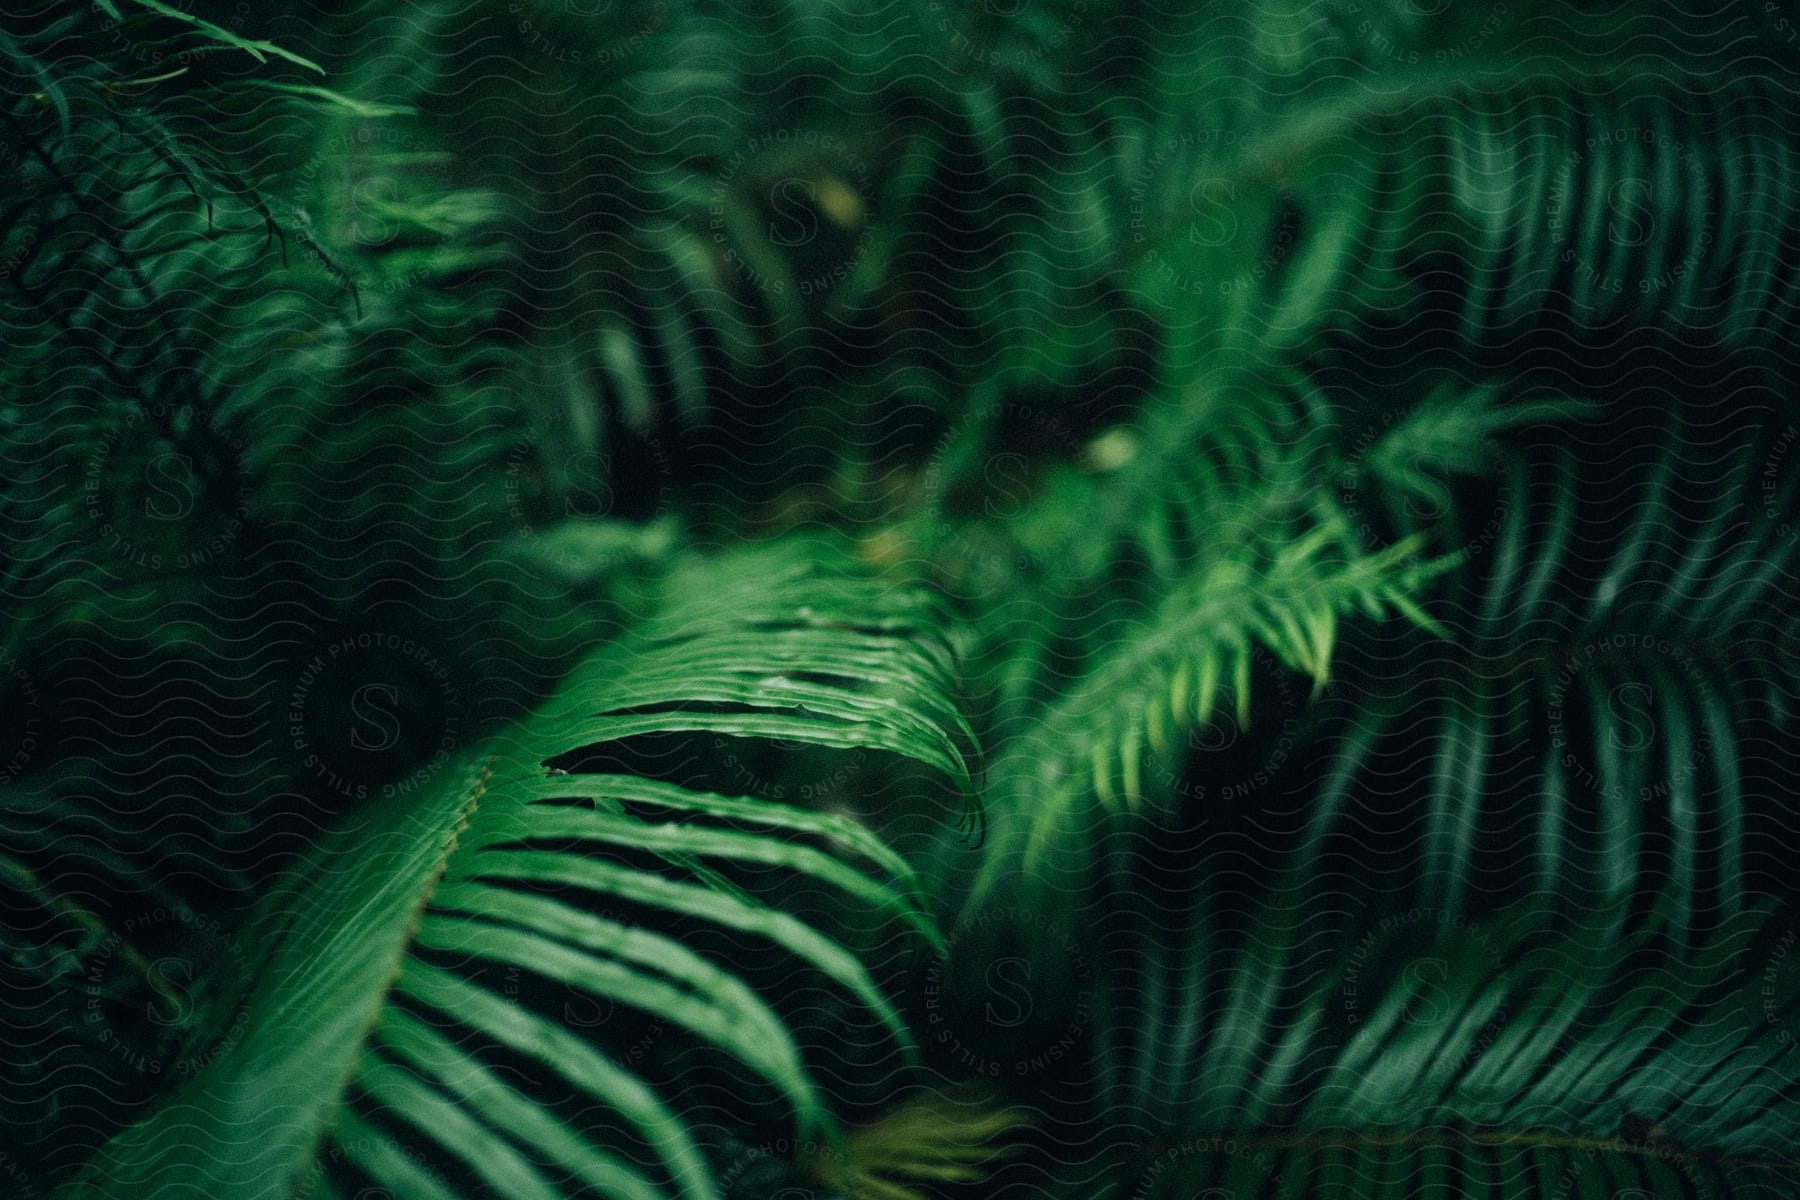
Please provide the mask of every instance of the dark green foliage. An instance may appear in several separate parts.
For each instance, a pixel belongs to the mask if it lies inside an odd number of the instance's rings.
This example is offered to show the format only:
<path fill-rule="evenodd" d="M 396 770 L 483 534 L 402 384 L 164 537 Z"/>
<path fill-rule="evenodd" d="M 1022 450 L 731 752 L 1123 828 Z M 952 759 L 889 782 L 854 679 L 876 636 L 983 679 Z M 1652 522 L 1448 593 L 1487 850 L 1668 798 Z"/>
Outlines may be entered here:
<path fill-rule="evenodd" d="M 1516 911 L 1477 927 L 1453 920 L 1446 910 L 1414 908 L 1351 925 L 1342 944 L 1329 948 L 1301 922 L 1279 916 L 1250 929 L 1241 944 L 1204 919 L 1173 945 L 1151 928 L 1120 922 L 1113 937 L 1115 995 L 1100 997 L 1097 1038 L 1105 1048 L 1102 1100 L 1114 1120 L 1152 1131 L 1136 1156 L 1119 1165 L 1120 1195 L 1204 1194 L 1208 1186 L 1275 1188 L 1275 1194 L 1389 1195 L 1399 1179 L 1423 1176 L 1429 1188 L 1456 1194 L 1499 1186 L 1501 1194 L 1542 1195 L 1545 1188 L 1638 1187 L 1656 1196 L 1781 1194 L 1795 1183 L 1793 1166 L 1766 1152 L 1794 1138 L 1792 1106 L 1748 1083 L 1785 1056 L 1796 984 L 1791 939 L 1760 912 L 1726 922 L 1712 942 L 1692 953 L 1666 951 L 1667 912 L 1629 923 L 1605 908 L 1565 933 L 1547 936 L 1541 912 Z M 1189 1127 L 1165 1115 L 1189 1110 L 1218 1114 L 1210 1124 Z"/>
<path fill-rule="evenodd" d="M 1779 1198 L 1796 1193 L 1795 568 L 1800 520 L 1794 345 L 1800 333 L 1800 34 L 1776 5 L 1698 11 L 1651 1 L 1203 0 L 1165 10 L 1087 0 L 429 0 L 256 5 L 105 0 L 0 18 L 0 995 L 0 1171 L 10 1195 L 972 1199 L 978 1196 Z"/>
<path fill-rule="evenodd" d="M 636 1009 L 733 1055 L 794 1108 L 803 1136 L 828 1137 L 831 1119 L 780 1016 L 746 986 L 670 936 L 633 925 L 687 919 L 736 934 L 744 950 L 763 941 L 858 997 L 905 1048 L 911 1037 L 856 958 L 817 929 L 757 898 L 779 886 L 770 875 L 793 871 L 935 937 L 908 867 L 854 822 L 763 801 L 696 792 L 659 779 L 613 773 L 623 743 L 663 734 L 699 733 L 879 749 L 961 772 L 942 649 L 917 639 L 922 597 L 829 576 L 814 561 L 829 555 L 759 553 L 671 576 L 672 601 L 659 616 L 582 663 L 534 716 L 447 767 L 438 781 L 321 844 L 273 893 L 250 927 L 280 931 L 278 941 L 249 953 L 261 965 L 242 998 L 221 1000 L 231 1031 L 194 1086 L 113 1145 L 91 1168 L 89 1190 L 122 1196 L 290 1193 L 316 1171 L 404 1191 L 431 1186 L 431 1172 L 358 1131 L 354 1096 L 403 1116 L 471 1173 L 505 1189 L 543 1196 L 586 1186 L 617 1195 L 713 1194 L 704 1161 L 675 1109 L 519 999 L 521 973 Z M 655 1165 L 643 1171 L 594 1150 L 555 1106 L 591 1102 L 616 1111 Z M 502 1079 L 482 1067 L 476 1044 L 510 1050 L 524 1059 Z M 437 1096 L 395 1065 L 448 1084 L 457 1100 Z M 645 852 L 657 867 L 607 860 L 627 851 Z M 798 840 L 824 838 L 857 867 Z M 506 1134 L 522 1139 L 533 1154 L 504 1149 Z"/>

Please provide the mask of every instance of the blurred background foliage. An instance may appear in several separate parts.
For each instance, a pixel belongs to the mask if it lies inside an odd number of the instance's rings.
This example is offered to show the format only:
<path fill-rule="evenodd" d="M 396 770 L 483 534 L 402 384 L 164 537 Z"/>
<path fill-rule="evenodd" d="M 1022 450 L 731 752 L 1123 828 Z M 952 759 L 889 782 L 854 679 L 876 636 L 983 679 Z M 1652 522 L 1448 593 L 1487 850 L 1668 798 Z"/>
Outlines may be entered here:
<path fill-rule="evenodd" d="M 1198 0 L 1164 10 L 1095 0 L 433 0 L 375 2 L 15 4 L 0 25 L 0 563 L 0 894 L 4 900 L 6 1174 L 30 1194 L 399 1195 L 1066 1196 L 1792 1196 L 1795 1188 L 1795 522 L 1794 338 L 1800 331 L 1800 26 L 1779 4 L 1634 0 Z M 273 1165 L 217 1150 L 198 1130 L 242 1131 L 241 1087 L 267 1070 L 318 1111 L 261 1110 Z M 284 963 L 317 1020 L 364 1012 L 361 1037 L 332 1043 L 259 986 Z M 424 922 L 390 909 L 375 827 L 421 849 L 391 873 Z M 575 1098 L 494 1101 L 565 1063 L 585 1063 Z M 491 932 L 508 921 L 574 956 L 560 975 Z M 552 819 L 577 799 L 602 832 Z"/>

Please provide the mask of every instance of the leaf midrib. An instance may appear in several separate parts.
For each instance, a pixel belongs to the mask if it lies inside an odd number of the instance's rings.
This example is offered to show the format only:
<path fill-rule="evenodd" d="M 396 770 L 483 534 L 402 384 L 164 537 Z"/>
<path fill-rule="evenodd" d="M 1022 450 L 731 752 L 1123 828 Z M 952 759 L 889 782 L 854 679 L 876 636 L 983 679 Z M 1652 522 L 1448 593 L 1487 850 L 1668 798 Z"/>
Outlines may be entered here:
<path fill-rule="evenodd" d="M 310 1151 L 301 1158 L 303 1163 L 313 1161 L 342 1109 L 342 1099 L 361 1064 L 362 1051 L 379 1022 L 413 945 L 423 917 L 460 844 L 460 838 L 479 806 L 492 773 L 493 759 L 491 755 L 485 762 L 460 811 L 450 835 L 432 867 L 409 916 L 404 932 L 397 941 L 383 982 L 368 1010 L 367 1018 L 356 1039 L 357 1051 L 346 1057 L 331 1093 L 333 1099 L 312 1138 Z M 307 1174 L 303 1168 L 294 1178 L 287 1194 L 295 1197 L 304 1186 Z"/>

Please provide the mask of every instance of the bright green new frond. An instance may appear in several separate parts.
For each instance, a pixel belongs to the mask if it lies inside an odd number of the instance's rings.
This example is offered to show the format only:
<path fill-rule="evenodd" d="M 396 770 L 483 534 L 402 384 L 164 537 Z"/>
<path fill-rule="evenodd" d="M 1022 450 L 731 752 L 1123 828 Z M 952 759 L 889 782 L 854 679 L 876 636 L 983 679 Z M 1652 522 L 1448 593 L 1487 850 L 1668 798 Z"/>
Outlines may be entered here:
<path fill-rule="evenodd" d="M 1431 580 L 1458 565 L 1457 556 L 1423 561 L 1416 539 L 1367 556 L 1348 550 L 1341 528 L 1327 525 L 1273 549 L 1260 561 L 1248 553 L 1226 554 L 1203 566 L 1148 619 L 1129 623 L 1086 674 L 1054 701 L 996 764 L 990 784 L 994 837 L 976 887 L 977 901 L 999 882 L 1021 871 L 1036 884 L 1061 880 L 1065 871 L 1080 871 L 1081 847 L 1094 828 L 1093 808 L 1140 808 L 1148 797 L 1167 797 L 1189 733 L 1228 709 L 1248 723 L 1252 672 L 1257 654 L 1272 653 L 1281 668 L 1305 674 L 1318 690 L 1326 685 L 1342 619 L 1355 613 L 1377 619 L 1398 614 L 1435 638 L 1445 633 L 1420 605 L 1417 596 Z"/>

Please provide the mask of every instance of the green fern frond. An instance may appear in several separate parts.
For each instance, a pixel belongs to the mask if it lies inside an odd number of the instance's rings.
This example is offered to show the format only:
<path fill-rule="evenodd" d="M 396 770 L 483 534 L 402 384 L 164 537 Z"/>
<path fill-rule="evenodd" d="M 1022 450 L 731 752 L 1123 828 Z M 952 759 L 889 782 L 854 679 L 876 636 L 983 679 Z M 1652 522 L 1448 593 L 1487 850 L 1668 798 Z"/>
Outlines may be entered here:
<path fill-rule="evenodd" d="M 1789 396 L 1800 317 L 1800 25 L 1769 3 L 1693 12 L 1655 0 L 1205 0 L 1155 8 L 1101 0 L 336 0 L 262 7 L 219 0 L 13 5 L 0 19 L 0 565 L 0 950 L 5 1190 L 82 1196 L 769 1199 L 785 1190 L 881 1200 L 1036 1194 L 1146 1200 L 1776 1198 L 1800 1192 L 1790 1032 L 1800 1025 L 1794 900 L 1796 427 Z M 365 755 L 369 696 L 395 703 L 393 754 Z M 350 652 L 380 638 L 429 647 L 429 672 Z M 995 832 L 984 845 L 941 817 L 955 790 Z"/>
<path fill-rule="evenodd" d="M 1378 497 L 1386 526 L 1405 535 L 1427 532 L 1444 541 L 1460 488 L 1469 481 L 1491 479 L 1503 471 L 1508 457 L 1506 443 L 1537 427 L 1573 421 L 1596 412 L 1595 406 L 1571 400 L 1502 398 L 1502 389 L 1494 383 L 1472 389 L 1446 382 L 1429 391 L 1396 419 L 1390 414 L 1383 429 L 1371 436 L 1369 430 L 1345 432 L 1359 406 L 1339 403 L 1312 388 L 1307 402 L 1321 424 L 1331 429 L 1330 439 L 1340 460 L 1338 488 L 1342 493 Z"/>
<path fill-rule="evenodd" d="M 1604 909 L 1571 933 L 1546 935 L 1542 911 L 1526 908 L 1484 924 L 1446 923 L 1435 909 L 1370 918 L 1366 930 L 1326 949 L 1305 934 L 1299 912 L 1262 909 L 1242 944 L 1197 936 L 1173 962 L 1149 954 L 1144 938 L 1122 931 L 1099 1024 L 1104 1103 L 1115 1118 L 1151 1133 L 1107 1171 L 1119 1196 L 1172 1197 L 1221 1186 L 1274 1195 L 1387 1196 L 1398 1186 L 1534 1199 L 1625 1186 L 1655 1197 L 1784 1195 L 1800 1178 L 1791 1152 L 1800 1111 L 1780 1090 L 1742 1086 L 1789 1050 L 1784 1027 L 1800 997 L 1792 930 L 1764 907 L 1731 920 L 1699 950 L 1658 958 L 1653 951 L 1670 933 L 1665 905 L 1640 922 Z"/>
<path fill-rule="evenodd" d="M 1230 557 L 1209 565 L 1190 587 L 1176 592 L 1140 636 L 1128 636 L 1096 673 L 1083 680 L 1048 719 L 1047 737 L 1080 729 L 1073 757 L 1091 762 L 1094 791 L 1105 804 L 1120 799 L 1133 806 L 1143 798 L 1137 758 L 1146 743 L 1153 752 L 1166 752 L 1170 736 L 1206 723 L 1225 694 L 1233 698 L 1241 721 L 1247 721 L 1252 648 L 1258 644 L 1272 651 L 1285 667 L 1311 677 L 1316 689 L 1326 685 L 1340 617 L 1359 611 L 1377 619 L 1398 613 L 1437 637 L 1449 636 L 1412 598 L 1429 580 L 1457 566 L 1459 559 L 1418 562 L 1422 542 L 1414 539 L 1370 556 L 1333 562 L 1333 532 L 1323 528 L 1280 549 L 1266 567 Z M 1107 720 L 1114 713 L 1125 714 L 1122 726 Z"/>
<path fill-rule="evenodd" d="M 1744 906 L 1746 882 L 1764 870 L 1746 852 L 1746 831 L 1755 827 L 1780 840 L 1785 788 L 1763 739 L 1788 737 L 1794 632 L 1784 577 L 1796 546 L 1782 531 L 1794 504 L 1795 480 L 1764 440 L 1736 436 L 1706 473 L 1684 466 L 1679 447 L 1692 428 L 1670 419 L 1627 441 L 1643 466 L 1619 484 L 1582 482 L 1586 469 L 1565 453 L 1517 460 L 1498 501 L 1505 513 L 1478 569 L 1442 599 L 1450 640 L 1410 661 L 1365 664 L 1347 694 L 1357 710 L 1331 732 L 1332 766 L 1309 822 L 1308 853 L 1317 853 L 1365 788 L 1393 791 L 1395 777 L 1407 781 L 1423 829 L 1420 899 L 1453 912 L 1487 902 L 1486 887 L 1500 882 L 1480 860 L 1481 831 L 1504 826 L 1521 831 L 1526 850 L 1505 867 L 1514 888 L 1527 867 L 1536 892 L 1608 904 L 1656 885 L 1675 897 L 1672 923 L 1684 931 Z"/>
<path fill-rule="evenodd" d="M 261 63 L 271 56 L 278 57 L 322 75 L 325 69 L 310 60 L 271 42 L 246 38 L 222 26 L 160 0 L 125 0 L 130 5 L 169 20 L 186 23 L 219 44 L 242 51 Z M 116 21 L 125 19 L 119 7 L 111 0 L 96 0 L 96 7 Z"/>
<path fill-rule="evenodd" d="M 860 998 L 904 1044 L 906 1032 L 855 956 L 806 922 L 714 877 L 730 867 L 770 868 L 811 878 L 931 937 L 905 865 L 852 821 L 765 801 L 724 797 L 589 765 L 609 747 L 643 735 L 689 732 L 887 750 L 957 772 L 962 760 L 949 714 L 947 660 L 929 639 L 923 598 L 894 586 L 826 570 L 790 545 L 688 568 L 673 576 L 663 612 L 582 665 L 548 704 L 410 801 L 391 801 L 358 816 L 289 876 L 252 927 L 262 946 L 230 1037 L 190 1086 L 100 1154 L 78 1195 L 297 1195 L 315 1169 L 352 1168 L 399 1194 L 439 1194 L 455 1178 L 543 1196 L 577 1185 L 620 1196 L 714 1195 L 708 1168 L 684 1119 L 629 1070 L 509 994 L 498 972 L 521 972 L 648 1011 L 752 1067 L 792 1104 L 804 1136 L 833 1136 L 831 1117 L 779 1015 L 743 983 L 663 929 L 689 920 L 774 946 Z M 616 1114 L 653 1152 L 656 1168 L 602 1151 L 541 1093 L 493 1074 L 474 1044 L 509 1048 L 531 1071 Z M 453 1173 L 438 1174 L 369 1124 L 370 1105 Z M 607 917 L 615 904 L 642 911 L 641 922 Z M 661 861 L 660 869 L 616 857 L 629 850 Z M 826 838 L 830 854 L 805 843 Z"/>
<path fill-rule="evenodd" d="M 1155 616 L 1117 635 L 1095 668 L 1049 705 L 996 764 L 990 786 L 994 839 L 985 856 L 973 903 L 978 903 L 1002 878 L 1021 886 L 1016 874 L 1039 883 L 1082 869 L 1080 848 L 1088 838 L 1093 807 L 1138 809 L 1148 797 L 1168 794 L 1168 772 L 1146 778 L 1146 762 L 1169 754 L 1174 740 L 1207 723 L 1229 703 L 1247 723 L 1253 662 L 1259 649 L 1273 654 L 1284 668 L 1308 675 L 1318 689 L 1328 681 L 1340 624 L 1346 615 L 1401 616 L 1435 637 L 1445 633 L 1416 599 L 1426 584 L 1458 565 L 1459 557 L 1421 560 L 1417 538 L 1367 556 L 1347 550 L 1341 526 L 1326 525 L 1275 549 L 1263 562 L 1245 554 L 1227 554 L 1201 567 L 1192 580 L 1172 593 Z"/>
<path fill-rule="evenodd" d="M 1161 280 L 1232 280 L 1252 239 L 1270 259 L 1251 286 L 1224 290 L 1209 302 L 1215 312 L 1247 310 L 1253 334 L 1271 349 L 1359 322 L 1440 321 L 1477 347 L 1503 346 L 1538 328 L 1560 330 L 1591 340 L 1634 328 L 1661 327 L 1706 346 L 1782 339 L 1794 327 L 1795 295 L 1777 266 L 1792 217 L 1791 166 L 1779 89 L 1753 78 L 1723 90 L 1702 79 L 1655 79 L 1658 87 L 1521 70 L 1490 83 L 1469 84 L 1466 73 L 1439 68 L 1348 95 L 1344 103 L 1296 112 L 1250 144 L 1204 145 L 1169 175 L 1179 187 L 1144 219 L 1159 253 L 1141 275 L 1153 291 Z M 1247 230 L 1233 239 L 1198 236 L 1192 227 L 1225 216 Z"/>

